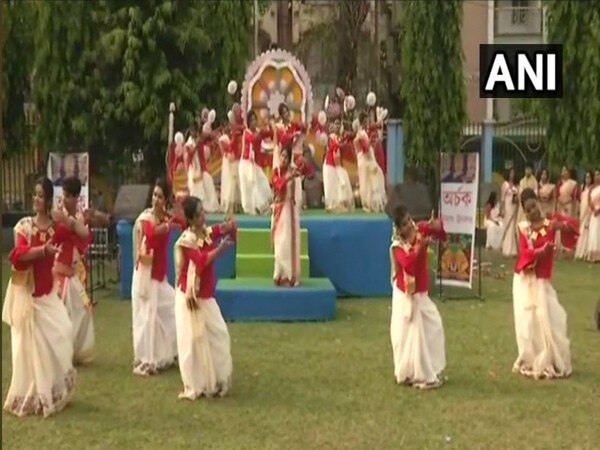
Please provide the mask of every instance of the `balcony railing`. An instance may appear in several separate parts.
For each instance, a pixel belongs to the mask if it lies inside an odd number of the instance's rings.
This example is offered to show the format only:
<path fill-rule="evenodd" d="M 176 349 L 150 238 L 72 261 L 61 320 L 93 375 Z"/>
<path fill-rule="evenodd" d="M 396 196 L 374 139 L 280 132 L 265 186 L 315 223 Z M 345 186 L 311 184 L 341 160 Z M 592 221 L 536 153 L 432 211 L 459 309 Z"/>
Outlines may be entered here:
<path fill-rule="evenodd" d="M 502 6 L 503 1 L 498 3 L 501 5 L 495 8 L 495 34 L 499 36 L 504 35 L 529 35 L 531 36 L 543 34 L 543 15 L 541 6 L 506 6 Z M 513 3 L 526 5 L 532 3 L 528 2 L 511 2 Z M 505 2 L 509 5 L 512 3 Z"/>

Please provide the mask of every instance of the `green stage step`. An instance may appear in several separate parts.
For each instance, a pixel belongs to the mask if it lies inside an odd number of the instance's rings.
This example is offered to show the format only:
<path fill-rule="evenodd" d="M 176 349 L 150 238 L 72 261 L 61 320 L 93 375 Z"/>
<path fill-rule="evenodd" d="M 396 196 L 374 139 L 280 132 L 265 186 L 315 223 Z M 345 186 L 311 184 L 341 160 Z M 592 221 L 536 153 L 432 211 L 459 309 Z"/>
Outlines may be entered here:
<path fill-rule="evenodd" d="M 237 241 L 236 245 L 238 254 L 269 254 L 273 252 L 272 248 L 271 233 L 271 229 L 260 229 L 240 228 L 237 233 Z M 308 229 L 300 229 L 300 251 L 301 255 L 308 255 Z"/>
<path fill-rule="evenodd" d="M 242 254 L 238 253 L 236 256 L 236 277 L 255 278 L 253 277 L 272 279 L 274 268 L 274 257 L 272 253 L 268 254 Z M 300 255 L 301 275 L 305 277 L 308 277 L 310 273 L 309 255 Z"/>
<path fill-rule="evenodd" d="M 289 291 L 285 288 L 275 287 L 272 279 L 250 277 L 246 278 L 229 279 L 220 279 L 218 283 L 218 289 L 222 291 L 232 289 L 237 289 L 241 288 L 245 290 L 279 290 L 284 293 L 289 292 L 297 288 L 289 288 Z M 317 288 L 324 289 L 335 289 L 329 279 L 325 278 L 313 278 L 303 277 L 301 281 L 300 288 L 313 289 Z"/>

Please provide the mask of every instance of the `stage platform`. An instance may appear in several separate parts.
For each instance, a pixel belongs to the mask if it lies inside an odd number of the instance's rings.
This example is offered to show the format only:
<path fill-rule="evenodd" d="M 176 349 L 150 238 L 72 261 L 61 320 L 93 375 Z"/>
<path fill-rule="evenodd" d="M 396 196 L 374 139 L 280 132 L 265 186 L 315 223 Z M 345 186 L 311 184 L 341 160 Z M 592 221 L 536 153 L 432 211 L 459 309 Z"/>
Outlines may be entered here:
<path fill-rule="evenodd" d="M 314 278 L 304 280 L 301 286 L 294 288 L 287 288 L 275 287 L 271 278 L 238 278 L 220 280 L 217 287 L 216 298 L 224 318 L 229 322 L 236 321 L 324 321 L 333 320 L 335 316 L 336 290 L 328 279 Z"/>
<path fill-rule="evenodd" d="M 328 214 L 323 211 L 307 210 L 302 213 L 301 228 L 306 229 L 308 237 L 308 257 L 309 273 L 302 273 L 303 279 L 314 278 L 325 278 L 331 281 L 339 297 L 382 297 L 391 295 L 389 250 L 392 228 L 391 222 L 385 214 L 368 214 L 360 212 L 353 214 Z M 133 265 L 132 256 L 132 224 L 121 220 L 116 227 L 121 251 L 121 286 L 120 293 L 123 298 L 130 298 Z M 219 259 L 216 265 L 218 275 L 221 280 L 236 278 L 236 250 L 234 246 Z M 255 216 L 237 215 L 236 219 L 240 229 L 270 229 L 270 216 Z M 209 215 L 207 219 L 209 223 L 218 223 L 224 220 L 224 215 Z M 173 252 L 171 251 L 169 282 L 174 283 L 174 275 Z M 180 233 L 174 232 L 171 241 L 171 249 Z M 245 244 L 240 240 L 237 245 L 242 249 Z M 243 274 L 250 276 L 252 271 Z"/>

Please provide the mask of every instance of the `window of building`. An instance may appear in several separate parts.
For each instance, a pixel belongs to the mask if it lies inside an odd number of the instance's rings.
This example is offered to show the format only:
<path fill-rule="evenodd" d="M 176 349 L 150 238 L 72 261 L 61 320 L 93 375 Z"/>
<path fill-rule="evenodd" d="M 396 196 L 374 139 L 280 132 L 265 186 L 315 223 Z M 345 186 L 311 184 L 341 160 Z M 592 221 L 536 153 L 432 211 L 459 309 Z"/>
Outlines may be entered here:
<path fill-rule="evenodd" d="M 512 10 L 511 23 L 514 25 L 525 25 L 527 21 L 527 17 L 530 5 L 528 0 L 512 0 Z"/>

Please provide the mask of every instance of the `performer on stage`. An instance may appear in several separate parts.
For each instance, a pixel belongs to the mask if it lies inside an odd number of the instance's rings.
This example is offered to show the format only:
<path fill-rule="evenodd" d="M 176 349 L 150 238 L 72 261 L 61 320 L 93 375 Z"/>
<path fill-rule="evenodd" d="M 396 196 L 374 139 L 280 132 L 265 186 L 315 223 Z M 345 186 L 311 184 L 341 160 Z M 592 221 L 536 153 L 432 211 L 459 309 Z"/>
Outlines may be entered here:
<path fill-rule="evenodd" d="M 54 289 L 53 269 L 55 257 L 59 247 L 75 235 L 84 240 L 88 238 L 88 230 L 82 223 L 58 211 L 51 211 L 53 200 L 53 184 L 48 178 L 41 178 L 36 182 L 33 200 L 35 216 L 22 218 L 14 228 L 15 247 L 8 257 L 13 267 L 11 277 L 8 283 L 1 319 L 11 327 L 12 376 L 4 406 L 5 410 L 17 416 L 40 414 L 47 417 L 62 410 L 71 397 L 76 380 L 76 371 L 73 366 L 73 350 L 72 327 L 67 310 Z"/>
<path fill-rule="evenodd" d="M 274 274 L 274 281 L 277 286 L 291 287 L 300 285 L 300 218 L 302 191 L 298 192 L 298 182 L 301 177 L 308 174 L 308 170 L 301 156 L 295 162 L 291 163 L 292 151 L 289 145 L 281 150 L 278 158 L 279 166 L 274 169 L 273 185 L 275 194 L 271 227 L 275 261 Z"/>
<path fill-rule="evenodd" d="M 239 176 L 240 180 L 242 208 L 246 214 L 255 215 L 260 215 L 265 214 L 269 211 L 272 200 L 272 193 L 270 185 L 266 175 L 260 164 L 262 162 L 261 147 L 261 139 L 271 134 L 271 130 L 260 130 L 258 127 L 258 120 L 255 112 L 250 110 L 247 115 L 247 126 L 243 133 L 241 144 L 242 144 L 241 158 L 239 166 Z"/>
<path fill-rule="evenodd" d="M 228 134 L 224 133 L 219 137 L 218 142 L 221 149 L 222 155 L 220 199 L 221 210 L 228 215 L 233 215 L 240 211 L 241 207 L 241 197 L 239 175 L 239 166 L 241 137 L 243 130 L 237 130 L 235 124 L 232 124 L 231 135 L 236 137 L 232 140 Z"/>
<path fill-rule="evenodd" d="M 501 214 L 503 218 L 502 253 L 505 257 L 511 257 L 517 255 L 517 222 L 516 222 L 518 210 L 518 189 L 515 183 L 515 170 L 511 168 L 506 175 L 501 188 Z"/>
<path fill-rule="evenodd" d="M 188 195 L 188 182 L 187 184 L 188 173 L 187 166 L 188 168 L 187 157 L 188 151 L 185 142 L 183 133 L 177 132 L 167 154 L 168 179 L 173 187 L 176 201 L 180 201 Z"/>
<path fill-rule="evenodd" d="M 539 196 L 540 206 L 542 209 L 542 213 L 544 217 L 547 217 L 554 214 L 556 209 L 556 205 L 555 194 L 556 187 L 552 182 L 551 184 L 549 173 L 547 169 L 542 169 L 539 175 L 539 183 L 538 181 L 539 189 Z"/>
<path fill-rule="evenodd" d="M 503 226 L 501 217 L 499 215 L 499 208 L 495 191 L 492 191 L 486 203 L 486 217 L 485 221 L 486 233 L 486 249 L 496 250 L 500 250 L 502 245 L 502 240 Z"/>
<path fill-rule="evenodd" d="M 188 185 L 189 195 L 195 196 L 202 199 L 204 208 L 207 213 L 215 213 L 219 211 L 219 200 L 217 196 L 213 178 L 208 170 L 207 160 L 209 159 L 211 152 L 211 147 L 214 143 L 214 138 L 211 127 L 214 120 L 214 111 L 211 111 L 209 116 L 203 126 L 199 137 L 196 125 L 192 126 L 192 133 L 186 144 L 188 155 Z"/>
<path fill-rule="evenodd" d="M 582 260 L 586 260 L 587 258 L 588 243 L 589 237 L 589 228 L 592 211 L 589 202 L 589 197 L 590 191 L 593 185 L 593 174 L 591 171 L 587 171 L 584 176 L 584 182 L 581 187 L 579 220 L 580 222 L 579 236 L 575 252 L 575 259 Z"/>
<path fill-rule="evenodd" d="M 357 157 L 360 196 L 363 210 L 369 212 L 383 212 L 387 201 L 385 183 L 385 179 L 382 171 L 375 160 L 374 154 L 367 134 L 365 130 L 368 118 L 367 113 L 361 112 L 356 126 L 356 135 L 353 142 Z"/>
<path fill-rule="evenodd" d="M 537 180 L 533 174 L 533 170 L 531 165 L 527 164 L 525 167 L 525 174 L 519 183 L 519 196 L 526 188 L 532 189 L 538 195 L 538 184 Z M 517 218 L 517 223 L 523 222 L 524 218 L 524 212 L 522 207 L 519 203 L 519 208 Z"/>
<path fill-rule="evenodd" d="M 342 156 L 344 152 L 351 151 L 351 144 L 349 140 L 340 136 L 341 124 L 339 114 L 332 109 L 329 119 L 330 121 L 330 132 L 328 140 L 328 145 L 323 166 L 323 183 L 324 189 L 325 209 L 329 212 L 347 212 L 354 211 L 355 205 L 354 197 L 348 173 L 344 167 L 342 161 Z"/>
<path fill-rule="evenodd" d="M 395 379 L 397 383 L 409 385 L 421 389 L 430 389 L 439 387 L 442 383 L 441 374 L 446 365 L 444 332 L 441 317 L 435 305 L 428 296 L 429 280 L 427 247 L 431 240 L 446 240 L 446 235 L 440 222 L 436 220 L 415 224 L 404 206 L 398 206 L 394 212 L 394 233 L 390 250 L 391 265 L 392 269 L 391 278 L 393 290 L 390 334 L 393 353 Z"/>
<path fill-rule="evenodd" d="M 224 396 L 231 386 L 232 364 L 229 333 L 215 298 L 217 279 L 214 262 L 235 240 L 236 226 L 234 221 L 211 227 L 206 226 L 201 201 L 195 197 L 187 197 L 183 203 L 183 207 L 188 226 L 176 243 L 175 254 L 177 282 L 175 314 L 177 327 L 177 345 L 179 357 L 179 366 L 184 389 L 179 395 L 180 398 L 194 400 L 201 396 Z"/>
<path fill-rule="evenodd" d="M 170 231 L 181 225 L 179 218 L 171 216 L 167 212 L 170 196 L 170 188 L 165 180 L 160 179 L 155 182 L 152 198 L 152 207 L 141 213 L 134 224 L 133 247 L 135 265 L 132 283 L 132 314 L 134 354 L 134 374 L 145 376 L 156 374 L 160 370 L 174 364 L 177 353 L 175 321 L 175 291 L 167 281 L 168 261 L 168 247 Z"/>
<path fill-rule="evenodd" d="M 93 237 L 90 232 L 87 239 L 83 240 L 74 235 L 62 243 L 54 265 L 54 272 L 58 286 L 58 292 L 68 311 L 72 324 L 73 331 L 74 363 L 87 363 L 92 360 L 95 341 L 94 333 L 93 312 L 94 307 L 86 291 L 87 268 L 84 259 Z M 78 221 L 84 227 L 97 225 L 108 226 L 109 222 L 108 217 L 104 214 L 86 211 L 85 215 L 77 210 L 77 204 L 80 198 L 81 186 L 80 180 L 74 176 L 63 179 L 63 202 L 64 212 L 68 217 Z"/>
<path fill-rule="evenodd" d="M 535 192 L 528 188 L 521 195 L 521 202 L 527 219 L 519 224 L 520 252 L 517 260 L 513 282 L 513 299 L 516 337 L 518 349 L 518 357 L 513 366 L 513 371 L 535 378 L 557 378 L 569 376 L 572 372 L 569 340 L 567 334 L 567 314 L 559 302 L 551 281 L 554 262 L 554 248 L 556 232 L 560 230 L 564 247 L 574 248 L 576 242 L 578 225 L 576 220 L 564 215 L 556 215 L 552 218 L 544 218 Z"/>
<path fill-rule="evenodd" d="M 588 206 L 591 210 L 591 214 L 589 223 L 587 253 L 587 261 L 596 263 L 600 262 L 600 169 L 597 169 L 594 174 L 594 185 L 589 190 Z"/>

